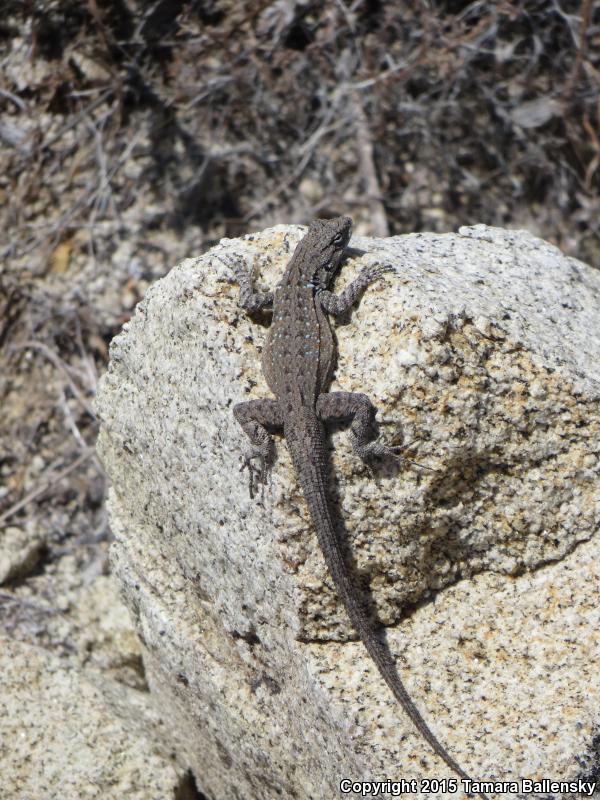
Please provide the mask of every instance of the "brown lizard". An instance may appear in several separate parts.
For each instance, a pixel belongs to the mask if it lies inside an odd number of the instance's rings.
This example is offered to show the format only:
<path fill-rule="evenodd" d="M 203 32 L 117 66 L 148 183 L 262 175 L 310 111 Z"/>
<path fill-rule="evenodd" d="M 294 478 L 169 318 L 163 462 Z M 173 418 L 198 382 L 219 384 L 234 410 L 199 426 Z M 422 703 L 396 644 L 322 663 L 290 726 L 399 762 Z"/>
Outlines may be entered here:
<path fill-rule="evenodd" d="M 398 456 L 403 447 L 387 445 L 373 438 L 373 426 L 376 410 L 366 394 L 345 392 L 326 392 L 335 362 L 335 343 L 326 314 L 340 315 L 349 310 L 366 287 L 392 267 L 369 266 L 338 296 L 329 289 L 340 266 L 351 235 L 352 221 L 349 217 L 313 221 L 297 246 L 281 280 L 274 292 L 254 292 L 250 273 L 238 274 L 241 306 L 250 313 L 272 306 L 273 316 L 262 358 L 263 375 L 275 396 L 237 404 L 232 411 L 253 445 L 243 464 L 250 470 L 250 490 L 253 494 L 252 459 L 260 461 L 259 480 L 264 484 L 267 469 L 273 463 L 274 445 L 269 430 L 282 429 L 304 495 L 323 555 L 339 596 L 357 633 L 390 689 L 423 737 L 452 770 L 464 779 L 471 779 L 433 734 L 401 682 L 391 656 L 349 575 L 341 543 L 335 529 L 327 498 L 327 463 L 324 426 L 325 421 L 351 419 L 350 435 L 355 452 L 365 461 L 374 457 Z"/>

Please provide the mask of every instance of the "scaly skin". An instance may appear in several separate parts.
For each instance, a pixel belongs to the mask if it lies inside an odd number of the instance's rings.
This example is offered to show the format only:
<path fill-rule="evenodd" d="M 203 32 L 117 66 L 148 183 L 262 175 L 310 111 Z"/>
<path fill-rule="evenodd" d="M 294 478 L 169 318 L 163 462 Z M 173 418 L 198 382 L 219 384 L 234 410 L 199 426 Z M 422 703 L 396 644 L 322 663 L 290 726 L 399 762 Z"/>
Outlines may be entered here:
<path fill-rule="evenodd" d="M 336 419 L 352 419 L 350 431 L 355 452 L 365 461 L 374 456 L 399 456 L 402 447 L 390 447 L 373 439 L 372 426 L 376 411 L 367 396 L 359 393 L 327 392 L 335 359 L 335 344 L 326 314 L 342 314 L 352 306 L 366 287 L 391 268 L 368 267 L 339 295 L 334 295 L 329 288 L 339 267 L 350 237 L 352 222 L 348 217 L 314 221 L 298 245 L 275 292 L 254 293 L 249 276 L 240 279 L 240 304 L 251 312 L 273 305 L 273 319 L 263 353 L 263 374 L 276 399 L 260 399 L 234 406 L 234 415 L 253 445 L 243 464 L 249 467 L 251 494 L 253 490 L 252 460 L 256 458 L 262 463 L 258 478 L 263 482 L 273 457 L 273 441 L 267 429 L 282 429 L 307 503 L 325 561 L 351 622 L 383 678 L 422 736 L 453 771 L 466 780 L 470 778 L 432 733 L 401 682 L 390 654 L 351 580 L 327 500 L 327 478 L 324 421 Z"/>

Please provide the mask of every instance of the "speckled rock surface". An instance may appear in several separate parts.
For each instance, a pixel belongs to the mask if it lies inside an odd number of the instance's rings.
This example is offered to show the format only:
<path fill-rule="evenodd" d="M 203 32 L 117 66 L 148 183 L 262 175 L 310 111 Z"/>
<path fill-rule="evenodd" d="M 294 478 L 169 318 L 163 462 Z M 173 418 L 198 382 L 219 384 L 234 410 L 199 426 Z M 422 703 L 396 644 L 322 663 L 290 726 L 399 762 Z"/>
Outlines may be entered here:
<path fill-rule="evenodd" d="M 0 756 L 2 797 L 10 800 L 80 800 L 96 798 L 103 800 L 164 800 L 176 797 L 178 789 L 187 782 L 183 772 L 174 762 L 161 734 L 159 721 L 145 694 L 113 681 L 69 667 L 46 650 L 2 638 L 0 642 Z"/>
<path fill-rule="evenodd" d="M 380 409 L 384 434 L 418 440 L 410 456 L 433 471 L 384 463 L 373 482 L 355 457 L 343 429 L 333 431 L 334 504 L 345 525 L 356 578 L 384 621 L 401 676 L 435 732 L 470 774 L 487 778 L 574 777 L 592 769 L 594 731 L 600 720 L 600 702 L 590 681 L 600 655 L 597 628 L 599 482 L 600 375 L 600 274 L 526 233 L 475 226 L 449 235 L 418 234 L 376 241 L 355 236 L 353 253 L 336 284 L 343 287 L 365 263 L 392 263 L 398 270 L 368 290 L 348 325 L 336 326 L 340 354 L 334 389 L 366 392 Z M 357 642 L 328 579 L 286 451 L 282 445 L 263 502 L 251 502 L 238 466 L 245 443 L 230 414 L 233 402 L 267 394 L 258 359 L 265 330 L 238 311 L 230 259 L 234 254 L 256 269 L 258 287 L 274 285 L 302 230 L 280 226 L 244 240 L 226 241 L 202 258 L 185 261 L 153 287 L 112 349 L 111 367 L 102 384 L 97 407 L 104 421 L 99 450 L 112 481 L 113 565 L 146 646 L 145 660 L 150 686 L 171 715 L 172 730 L 182 741 L 179 753 L 209 797 L 321 797 L 337 795 L 340 780 L 453 777 L 415 733 Z"/>

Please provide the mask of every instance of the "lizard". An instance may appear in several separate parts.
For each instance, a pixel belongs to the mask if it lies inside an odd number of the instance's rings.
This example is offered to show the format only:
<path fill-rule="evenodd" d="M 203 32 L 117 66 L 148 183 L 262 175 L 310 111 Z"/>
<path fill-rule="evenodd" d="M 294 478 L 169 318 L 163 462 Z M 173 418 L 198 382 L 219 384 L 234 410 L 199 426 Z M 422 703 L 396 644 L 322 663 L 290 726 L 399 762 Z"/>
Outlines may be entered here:
<path fill-rule="evenodd" d="M 327 315 L 339 316 L 350 310 L 366 288 L 393 267 L 386 265 L 369 265 L 339 294 L 334 294 L 330 288 L 343 260 L 351 235 L 352 221 L 348 216 L 325 220 L 314 220 L 296 247 L 280 282 L 274 291 L 260 292 L 254 290 L 251 271 L 238 273 L 240 307 L 251 314 L 267 308 L 272 308 L 272 321 L 263 350 L 262 367 L 264 378 L 275 397 L 256 399 L 236 404 L 233 409 L 234 416 L 252 444 L 242 463 L 250 475 L 250 493 L 253 497 L 253 459 L 259 460 L 258 480 L 263 484 L 274 459 L 274 442 L 270 431 L 282 430 L 303 493 L 322 553 L 336 590 L 352 624 L 379 672 L 414 725 L 435 752 L 460 778 L 472 780 L 435 736 L 410 697 L 398 674 L 390 653 L 351 579 L 328 502 L 325 422 L 351 419 L 350 436 L 354 451 L 365 463 L 374 457 L 399 457 L 404 447 L 385 444 L 372 436 L 376 409 L 365 393 L 327 392 L 335 363 L 336 347 Z"/>

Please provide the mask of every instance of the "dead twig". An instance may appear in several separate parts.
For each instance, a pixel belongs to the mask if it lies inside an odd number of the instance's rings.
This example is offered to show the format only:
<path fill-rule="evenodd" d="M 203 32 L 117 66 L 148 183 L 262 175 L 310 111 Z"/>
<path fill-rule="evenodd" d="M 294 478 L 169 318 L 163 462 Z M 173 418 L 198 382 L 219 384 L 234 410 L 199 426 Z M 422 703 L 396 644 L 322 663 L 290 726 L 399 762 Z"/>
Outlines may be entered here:
<path fill-rule="evenodd" d="M 42 353 L 65 377 L 71 390 L 86 412 L 95 420 L 96 416 L 91 406 L 73 380 L 64 361 L 45 344 L 34 340 L 28 340 L 18 345 L 12 345 L 10 349 L 15 351 L 26 349 L 35 349 Z"/>
<path fill-rule="evenodd" d="M 384 203 L 375 162 L 372 136 L 364 110 L 360 94 L 357 90 L 350 95 L 356 133 L 356 141 L 359 159 L 360 170 L 364 184 L 364 195 L 369 207 L 369 221 L 373 235 L 380 237 L 388 237 L 390 232 Z"/>
<path fill-rule="evenodd" d="M 574 64 L 568 79 L 565 85 L 562 96 L 562 103 L 565 108 L 570 104 L 581 70 L 582 65 L 587 53 L 587 32 L 589 28 L 592 4 L 591 0 L 582 0 L 581 9 L 581 22 L 578 37 L 579 39 Z"/>
<path fill-rule="evenodd" d="M 0 525 L 2 525 L 11 517 L 29 503 L 37 498 L 44 493 L 50 488 L 58 483 L 79 467 L 83 463 L 96 454 L 93 448 L 88 448 L 66 468 L 56 476 L 48 478 L 46 482 L 31 491 L 20 500 L 0 515 Z"/>

